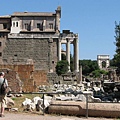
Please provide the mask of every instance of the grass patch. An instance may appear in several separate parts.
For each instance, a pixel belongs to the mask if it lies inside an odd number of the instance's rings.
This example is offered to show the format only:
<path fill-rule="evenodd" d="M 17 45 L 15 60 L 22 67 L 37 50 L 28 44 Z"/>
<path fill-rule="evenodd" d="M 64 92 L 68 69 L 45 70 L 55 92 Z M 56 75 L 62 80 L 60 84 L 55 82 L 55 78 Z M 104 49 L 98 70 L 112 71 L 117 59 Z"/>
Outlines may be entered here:
<path fill-rule="evenodd" d="M 31 100 L 35 97 L 37 96 L 42 97 L 42 95 L 30 94 L 23 94 L 23 96 L 19 97 L 13 97 L 12 100 L 14 101 L 15 105 L 12 107 L 18 108 L 18 112 L 22 112 L 24 109 L 22 105 L 22 103 L 25 99 L 26 98 L 31 99 Z"/>

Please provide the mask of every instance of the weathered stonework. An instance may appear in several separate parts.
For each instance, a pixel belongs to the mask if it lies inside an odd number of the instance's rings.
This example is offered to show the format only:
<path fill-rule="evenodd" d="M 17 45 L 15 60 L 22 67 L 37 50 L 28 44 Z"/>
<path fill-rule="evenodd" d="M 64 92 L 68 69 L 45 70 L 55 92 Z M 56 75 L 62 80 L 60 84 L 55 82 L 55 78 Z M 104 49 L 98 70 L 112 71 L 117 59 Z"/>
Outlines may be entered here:
<path fill-rule="evenodd" d="M 8 39 L 9 42 L 6 42 L 6 46 L 4 50 L 3 59 L 4 64 L 30 64 L 26 62 L 30 59 L 32 59 L 33 63 L 35 63 L 34 66 L 35 64 L 35 69 L 44 70 L 48 70 L 48 64 L 49 66 L 48 62 L 49 58 L 48 54 L 49 50 L 48 41 L 47 39 L 33 39 L 35 40 L 31 39 L 19 39 L 15 38 L 17 39 Z"/>
<path fill-rule="evenodd" d="M 61 8 L 62 7 L 58 6 L 54 13 L 48 12 L 50 13 L 42 12 L 16 12 L 9 16 L 0 16 L 0 63 L 1 67 L 0 70 L 6 69 L 10 69 L 10 71 L 14 71 L 10 74 L 14 74 L 14 79 L 9 75 L 8 79 L 11 79 L 9 82 L 11 87 L 14 84 L 10 82 L 11 80 L 15 81 L 16 77 L 15 72 L 19 78 L 22 82 L 22 89 L 24 91 L 37 91 L 38 86 L 41 85 L 50 83 L 49 80 L 55 78 L 48 77 L 48 73 L 50 74 L 55 72 L 57 63 L 60 59 L 61 53 L 61 43 L 63 43 L 67 44 L 67 58 L 68 59 L 70 64 L 70 43 L 74 43 L 75 65 L 75 71 L 78 72 L 78 57 L 77 53 L 78 47 L 77 48 L 78 40 L 78 35 L 73 33 L 68 30 L 65 30 L 69 32 L 60 33 L 60 24 L 61 12 Z M 56 81 L 60 81 L 58 75 L 54 81 L 55 82 Z M 14 88 L 11 90 L 16 91 L 21 91 L 21 89 L 16 89 Z M 14 86 L 18 86 L 16 88 L 19 88 L 16 81 Z M 6 76 L 7 77 L 8 73 Z"/>
<path fill-rule="evenodd" d="M 53 101 L 49 107 L 48 110 L 49 113 L 56 114 L 71 115 L 82 116 L 86 116 L 87 112 L 86 114 L 86 103 L 84 102 L 76 101 L 78 102 L 72 101 Z M 107 117 L 118 118 L 120 115 L 120 104 L 118 103 L 110 104 L 112 103 L 88 103 L 88 116 L 91 117 L 89 116 L 98 117 Z"/>
<path fill-rule="evenodd" d="M 11 91 L 15 92 L 19 92 L 24 91 L 24 92 L 28 91 L 26 92 L 31 92 L 36 91 L 37 93 L 39 89 L 38 88 L 39 85 L 48 85 L 47 79 L 47 75 L 46 71 L 42 70 L 34 70 L 34 66 L 32 65 L 0 65 L 0 71 L 4 71 L 5 73 L 5 78 L 8 80 L 9 86 L 11 90 Z"/>

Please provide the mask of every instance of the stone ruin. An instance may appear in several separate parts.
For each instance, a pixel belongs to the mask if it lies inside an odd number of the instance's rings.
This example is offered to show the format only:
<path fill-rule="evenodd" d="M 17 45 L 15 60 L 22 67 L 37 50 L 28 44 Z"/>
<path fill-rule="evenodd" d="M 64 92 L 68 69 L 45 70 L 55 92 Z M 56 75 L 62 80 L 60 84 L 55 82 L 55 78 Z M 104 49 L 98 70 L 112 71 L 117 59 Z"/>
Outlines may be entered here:
<path fill-rule="evenodd" d="M 24 105 L 24 110 L 30 111 L 34 110 L 39 111 L 44 111 L 48 113 L 53 113 L 60 114 L 58 113 L 64 114 L 62 111 L 67 111 L 65 114 L 76 115 L 85 115 L 86 113 L 86 93 L 89 93 L 88 100 L 88 104 L 89 104 L 88 108 L 89 112 L 89 116 L 114 117 L 119 116 L 120 109 L 118 109 L 119 104 L 120 100 L 120 84 L 118 81 L 114 81 L 110 79 L 101 79 L 103 80 L 97 79 L 93 79 L 85 78 L 85 76 L 83 76 L 84 78 L 81 82 L 79 79 L 79 74 L 71 73 L 64 74 L 63 76 L 58 76 L 54 73 L 52 73 L 52 75 L 55 77 L 49 81 L 51 84 L 44 85 L 46 84 L 40 85 L 38 87 L 38 91 L 36 92 L 49 92 L 49 94 L 46 94 L 44 106 L 47 106 L 43 108 L 43 98 L 36 99 L 35 103 L 31 100 L 25 99 L 24 103 L 20 103 Z M 23 83 L 20 80 L 17 74 L 16 75 L 16 81 L 19 81 L 19 86 L 21 85 L 22 87 Z M 9 73 L 14 73 L 14 71 L 10 71 L 9 69 Z M 49 78 L 52 78 L 51 74 L 50 75 L 49 73 Z M 47 98 L 51 98 L 50 99 L 48 103 Z M 51 94 L 53 93 L 58 93 L 56 94 Z M 107 78 L 109 77 L 105 77 L 103 78 Z M 36 94 L 36 98 L 38 98 L 37 96 Z M 109 108 L 110 110 L 106 109 Z M 27 100 L 28 102 L 28 103 L 26 102 Z M 107 106 L 106 104 L 107 101 Z M 115 104 L 110 104 L 113 103 Z"/>
<path fill-rule="evenodd" d="M 33 66 L 31 65 L 20 65 L 6 66 L 6 68 L 4 64 L 3 69 L 1 65 L 1 71 L 4 71 L 6 74 L 6 79 L 8 79 L 9 87 L 10 87 L 10 91 L 15 92 L 48 92 L 46 91 L 55 92 L 60 91 L 65 92 L 66 90 L 73 93 L 77 94 L 78 90 L 80 92 L 87 91 L 91 91 L 93 92 L 93 96 L 94 98 L 98 98 L 102 101 L 119 102 L 120 98 L 120 94 L 119 96 L 120 90 L 120 83 L 117 79 L 116 74 L 115 76 L 115 71 L 110 71 L 110 73 L 108 77 L 106 77 L 99 79 L 93 79 L 85 78 L 85 76 L 84 75 L 81 82 L 80 78 L 80 74 L 78 73 L 70 72 L 61 76 L 59 76 L 55 73 L 48 73 L 48 74 L 43 71 L 34 71 Z M 24 72 L 24 77 L 23 78 L 23 74 Z M 105 79 L 105 78 L 109 78 L 110 79 Z M 24 71 L 23 70 L 24 67 Z M 22 77 L 21 75 L 22 73 Z"/>
<path fill-rule="evenodd" d="M 104 76 L 98 79 L 88 78 L 82 75 L 81 79 L 81 74 L 76 72 L 69 72 L 60 76 L 53 72 L 47 73 L 44 71 L 40 71 L 34 70 L 34 69 L 33 65 L 6 65 L 0 66 L 1 70 L 0 71 L 4 71 L 6 74 L 6 78 L 7 78 L 12 92 L 48 92 L 55 93 L 53 92 L 59 93 L 55 95 L 50 94 L 48 95 L 52 96 L 52 100 L 49 102 L 49 106 L 46 101 L 47 106 L 48 105 L 45 109 L 46 112 L 53 113 L 63 113 L 59 110 L 60 108 L 58 107 L 62 106 L 61 111 L 67 110 L 65 108 L 66 105 L 73 107 L 74 111 L 74 115 L 85 115 L 85 109 L 86 111 L 85 105 L 86 101 L 86 97 L 84 94 L 85 92 L 89 92 L 91 93 L 88 98 L 89 105 L 89 109 L 91 109 L 91 113 L 88 115 L 92 116 L 96 115 L 94 114 L 97 110 L 96 116 L 99 116 L 100 116 L 100 110 L 101 112 L 102 110 L 101 115 L 105 116 L 106 114 L 102 114 L 102 113 L 106 113 L 106 111 L 111 115 L 111 117 L 115 117 L 115 113 L 113 116 L 112 111 L 112 110 L 118 115 L 120 111 L 117 106 L 119 106 L 120 98 L 120 85 L 119 78 L 116 74 L 115 70 L 108 70 L 110 71 L 108 76 Z M 31 105 L 25 105 L 24 110 L 30 111 L 34 108 L 38 111 L 43 111 L 43 100 L 39 100 L 39 101 L 35 107 L 35 104 L 33 103 L 32 102 L 33 108 L 31 108 Z M 106 109 L 107 110 L 105 111 L 99 106 L 103 106 L 103 109 L 106 105 L 102 104 L 107 102 L 108 103 L 110 103 L 108 105 L 111 110 L 111 112 Z M 67 114 L 72 114 L 69 110 L 71 108 L 67 107 L 68 108 L 68 112 L 65 113 Z M 79 108 L 74 108 L 74 105 L 79 107 L 81 111 L 76 110 Z M 114 106 L 111 105 L 113 102 L 116 107 L 113 109 Z M 23 74 L 24 72 L 24 76 L 23 78 Z M 10 109 L 13 110 L 13 108 Z M 78 104 L 79 101 L 79 106 Z"/>

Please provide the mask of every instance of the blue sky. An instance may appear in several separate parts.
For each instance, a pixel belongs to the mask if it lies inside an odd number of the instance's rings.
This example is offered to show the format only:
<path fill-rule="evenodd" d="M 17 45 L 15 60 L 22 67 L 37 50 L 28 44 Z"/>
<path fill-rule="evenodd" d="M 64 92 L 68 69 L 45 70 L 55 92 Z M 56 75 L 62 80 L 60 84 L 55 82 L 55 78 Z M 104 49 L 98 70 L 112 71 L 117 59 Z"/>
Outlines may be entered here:
<path fill-rule="evenodd" d="M 26 11 L 31 12 L 54 12 L 57 8 L 57 6 L 61 6 L 62 15 L 61 18 L 61 33 L 63 29 L 64 30 L 70 30 L 71 32 L 78 33 L 79 35 L 79 59 L 81 60 L 86 59 L 97 60 L 97 55 L 110 55 L 110 59 L 112 59 L 114 54 L 115 54 L 116 47 L 114 43 L 115 41 L 115 37 L 114 39 L 115 33 L 115 22 L 116 20 L 118 24 L 120 20 L 120 0 L 0 0 L 0 15 L 9 15 L 13 13 L 14 12 L 22 12 Z M 73 48 L 71 45 L 71 52 Z"/>

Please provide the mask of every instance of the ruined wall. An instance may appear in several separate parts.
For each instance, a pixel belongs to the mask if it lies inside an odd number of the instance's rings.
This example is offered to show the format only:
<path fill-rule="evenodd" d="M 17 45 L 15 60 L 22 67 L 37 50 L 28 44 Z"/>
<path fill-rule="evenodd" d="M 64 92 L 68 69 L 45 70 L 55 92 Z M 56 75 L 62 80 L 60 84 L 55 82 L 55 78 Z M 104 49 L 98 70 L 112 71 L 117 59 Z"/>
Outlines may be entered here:
<path fill-rule="evenodd" d="M 10 89 L 15 92 L 23 91 L 28 92 L 34 92 L 38 91 L 38 87 L 39 85 L 43 85 L 44 83 L 44 85 L 48 84 L 47 81 L 47 76 L 46 71 L 41 70 L 41 71 L 34 70 L 34 66 L 32 65 L 0 65 L 0 71 L 4 71 L 5 73 L 5 77 L 8 81 Z"/>
<path fill-rule="evenodd" d="M 50 73 L 47 74 L 48 82 L 48 83 L 52 85 L 55 84 L 62 84 L 63 82 L 63 77 L 61 76 L 59 76 L 54 72 Z"/>
<path fill-rule="evenodd" d="M 48 67 L 49 63 L 48 65 L 49 55 L 48 57 L 49 49 L 48 40 L 46 39 L 19 39 L 15 38 L 17 39 L 8 39 L 6 42 L 6 46 L 4 50 L 3 51 L 3 60 L 4 64 L 26 64 L 29 59 L 33 60 L 34 66 L 35 64 L 35 69 L 44 70 L 48 70 L 49 66 Z"/>
<path fill-rule="evenodd" d="M 3 50 L 5 47 L 5 45 L 7 37 L 7 33 L 0 33 L 0 63 L 2 64 L 3 63 L 2 60 Z"/>
<path fill-rule="evenodd" d="M 10 82 L 13 78 L 9 75 L 7 73 L 8 78 L 8 80 L 10 76 L 11 80 L 9 80 L 10 86 L 15 86 L 12 90 L 16 91 L 38 91 L 38 86 L 48 84 L 48 82 L 47 73 L 55 71 L 55 67 L 57 63 L 58 57 L 57 59 L 58 54 L 57 50 L 58 42 L 58 35 L 57 35 L 53 33 L 43 34 L 44 33 L 27 33 L 21 34 L 23 33 L 16 34 L 12 34 L 10 33 L 4 40 L 4 42 L 2 38 L 2 46 L 0 46 L 0 49 L 2 53 L 0 64 L 0 69 L 8 69 L 14 72 L 10 73 L 14 76 L 14 83 Z M 16 83 L 20 80 L 15 81 L 16 78 L 15 73 L 16 73 L 22 82 L 22 90 L 21 90 L 20 86 Z"/>
<path fill-rule="evenodd" d="M 54 34 L 33 34 L 35 33 L 31 34 L 23 33 L 25 34 L 9 34 L 7 39 L 6 40 L 3 51 L 2 60 L 4 62 L 0 62 L 0 63 L 5 64 L 15 64 L 19 65 L 24 64 L 22 65 L 29 64 L 34 64 L 35 71 L 36 70 L 55 71 L 55 67 L 57 63 L 58 59 L 57 56 L 59 55 L 57 53 L 58 39 L 56 38 L 52 38 L 53 35 L 55 37 Z M 3 46 L 2 47 L 3 49 Z"/>
<path fill-rule="evenodd" d="M 45 71 L 41 70 L 42 71 L 38 70 L 36 70 L 33 72 L 34 84 L 35 85 L 47 85 L 48 83 L 47 79 L 47 75 Z"/>

